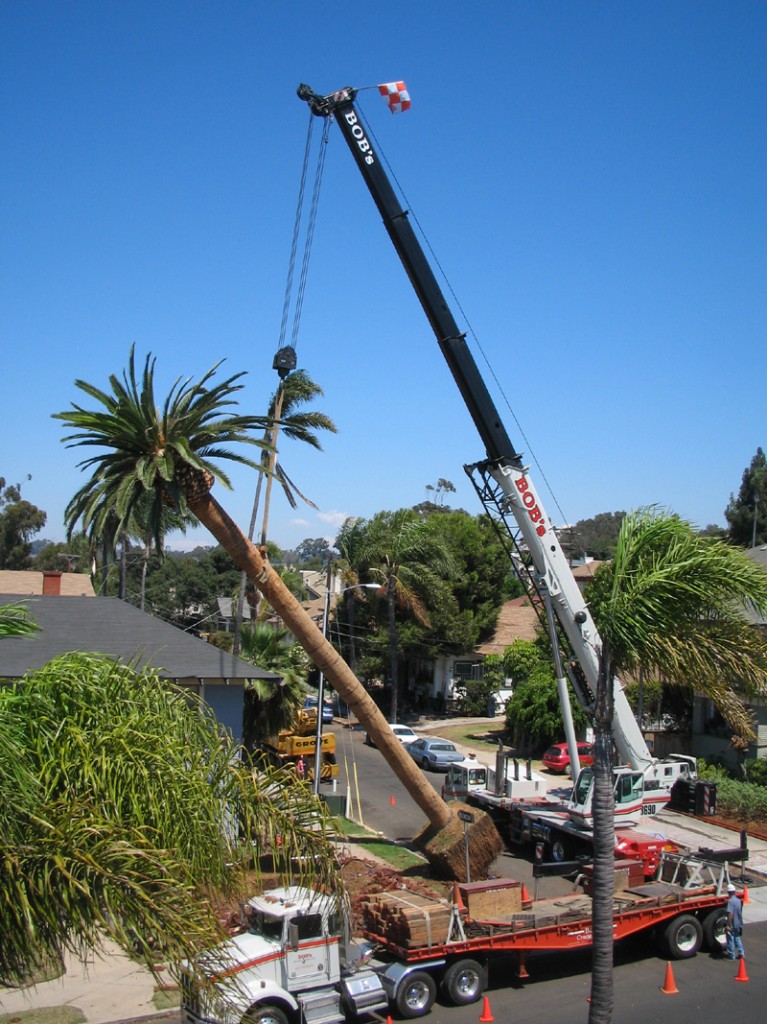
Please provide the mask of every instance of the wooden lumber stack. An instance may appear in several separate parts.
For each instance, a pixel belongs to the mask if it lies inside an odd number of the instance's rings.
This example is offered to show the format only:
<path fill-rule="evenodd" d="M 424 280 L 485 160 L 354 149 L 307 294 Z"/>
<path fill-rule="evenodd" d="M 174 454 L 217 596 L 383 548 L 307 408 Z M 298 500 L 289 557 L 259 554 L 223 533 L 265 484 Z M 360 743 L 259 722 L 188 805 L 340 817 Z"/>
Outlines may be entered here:
<path fill-rule="evenodd" d="M 445 944 L 448 939 L 453 908 L 447 902 L 435 900 L 410 892 L 370 894 L 362 904 L 363 928 L 374 935 L 384 937 L 393 944 L 405 949 Z"/>

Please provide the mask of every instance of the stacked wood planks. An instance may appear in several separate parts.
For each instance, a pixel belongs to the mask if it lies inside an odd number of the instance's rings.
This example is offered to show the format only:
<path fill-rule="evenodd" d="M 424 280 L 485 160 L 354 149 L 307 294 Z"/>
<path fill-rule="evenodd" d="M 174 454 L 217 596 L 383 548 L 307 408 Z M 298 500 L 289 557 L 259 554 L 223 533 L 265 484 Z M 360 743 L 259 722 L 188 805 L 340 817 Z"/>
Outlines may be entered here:
<path fill-rule="evenodd" d="M 362 904 L 363 926 L 365 930 L 375 935 L 384 937 L 390 942 L 402 948 L 411 948 L 445 944 L 448 939 L 453 908 L 447 902 L 435 900 L 409 892 L 371 894 Z"/>

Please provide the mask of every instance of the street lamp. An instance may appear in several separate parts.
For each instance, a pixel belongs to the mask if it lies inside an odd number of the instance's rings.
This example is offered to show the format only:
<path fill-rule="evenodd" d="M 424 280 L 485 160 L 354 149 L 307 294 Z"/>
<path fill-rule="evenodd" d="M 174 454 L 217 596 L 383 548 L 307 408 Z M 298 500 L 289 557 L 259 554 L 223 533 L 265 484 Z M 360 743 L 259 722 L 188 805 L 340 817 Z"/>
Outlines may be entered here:
<path fill-rule="evenodd" d="M 320 670 L 318 685 L 317 718 L 313 789 L 315 795 L 319 795 L 322 755 L 321 749 L 322 741 L 322 712 L 324 704 L 324 674 Z M 322 637 L 327 637 L 330 603 L 332 575 L 328 572 L 328 578 L 324 606 L 322 629 Z M 337 597 L 350 590 L 367 589 L 380 590 L 379 584 L 357 584 L 343 588 L 335 593 Z"/>

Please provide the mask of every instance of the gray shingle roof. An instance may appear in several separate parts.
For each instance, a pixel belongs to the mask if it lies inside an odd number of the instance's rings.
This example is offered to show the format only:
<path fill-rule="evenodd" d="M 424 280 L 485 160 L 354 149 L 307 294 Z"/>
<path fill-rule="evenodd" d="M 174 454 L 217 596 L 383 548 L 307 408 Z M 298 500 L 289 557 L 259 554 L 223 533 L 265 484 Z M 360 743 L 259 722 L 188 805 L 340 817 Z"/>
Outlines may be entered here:
<path fill-rule="evenodd" d="M 41 629 L 31 637 L 5 637 L 0 640 L 0 678 L 19 678 L 63 653 L 75 651 L 104 654 L 121 661 L 150 666 L 158 670 L 163 678 L 243 681 L 256 678 L 276 678 L 273 673 L 266 672 L 116 598 L 94 597 L 30 596 L 20 600 L 28 608 L 30 616 Z M 0 594 L 0 605 L 20 602 L 19 594 Z"/>

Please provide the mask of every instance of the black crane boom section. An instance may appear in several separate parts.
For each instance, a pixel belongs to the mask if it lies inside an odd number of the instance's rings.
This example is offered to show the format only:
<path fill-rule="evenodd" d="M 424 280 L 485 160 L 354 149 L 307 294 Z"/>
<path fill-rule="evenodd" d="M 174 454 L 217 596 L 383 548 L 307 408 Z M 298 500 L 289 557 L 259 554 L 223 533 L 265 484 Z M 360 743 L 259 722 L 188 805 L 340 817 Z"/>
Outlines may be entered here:
<path fill-rule="evenodd" d="M 465 335 L 458 326 L 405 211 L 402 207 L 354 106 L 355 89 L 346 89 L 328 96 L 318 96 L 306 84 L 298 87 L 298 96 L 307 102 L 315 115 L 335 118 L 383 220 L 384 224 L 436 336 L 438 343 L 483 442 L 488 458 L 494 463 L 521 465 L 521 457 L 514 448 L 466 342 Z"/>

